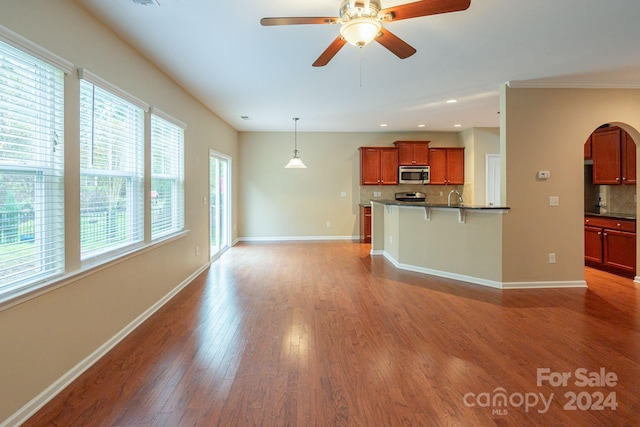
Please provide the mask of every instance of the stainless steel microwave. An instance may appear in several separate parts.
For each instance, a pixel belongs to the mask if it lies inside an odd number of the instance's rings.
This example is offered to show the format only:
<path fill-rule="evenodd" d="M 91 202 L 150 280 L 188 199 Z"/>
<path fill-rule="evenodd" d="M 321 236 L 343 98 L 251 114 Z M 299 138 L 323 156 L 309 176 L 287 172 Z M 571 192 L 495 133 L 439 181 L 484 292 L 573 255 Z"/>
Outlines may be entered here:
<path fill-rule="evenodd" d="M 399 184 L 430 184 L 430 166 L 399 166 Z"/>

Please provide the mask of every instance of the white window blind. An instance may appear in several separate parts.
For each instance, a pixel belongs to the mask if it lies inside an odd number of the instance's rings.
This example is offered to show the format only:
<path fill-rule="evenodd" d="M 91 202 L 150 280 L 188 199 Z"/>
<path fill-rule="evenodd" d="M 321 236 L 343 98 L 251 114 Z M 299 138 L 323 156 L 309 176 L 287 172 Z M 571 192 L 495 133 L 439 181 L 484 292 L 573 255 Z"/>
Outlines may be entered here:
<path fill-rule="evenodd" d="M 155 239 L 184 229 L 184 132 L 183 128 L 160 117 L 156 114 L 152 114 L 151 119 L 151 238 Z"/>
<path fill-rule="evenodd" d="M 64 161 L 63 143 L 64 127 L 64 72 L 59 69 L 0 41 L 0 293 L 5 295 L 64 272 L 64 188 L 63 183 Z"/>
<path fill-rule="evenodd" d="M 82 80 L 80 88 L 80 156 L 81 168 L 80 201 L 81 256 L 83 260 L 127 247 L 144 240 L 144 198 L 143 189 L 144 167 L 144 109 L 86 80 Z"/>

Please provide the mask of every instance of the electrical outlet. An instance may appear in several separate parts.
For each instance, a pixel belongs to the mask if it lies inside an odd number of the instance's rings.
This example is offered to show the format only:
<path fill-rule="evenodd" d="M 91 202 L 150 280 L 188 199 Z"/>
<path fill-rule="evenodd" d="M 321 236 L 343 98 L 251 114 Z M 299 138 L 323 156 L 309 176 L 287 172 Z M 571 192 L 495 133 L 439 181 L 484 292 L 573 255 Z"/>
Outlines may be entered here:
<path fill-rule="evenodd" d="M 331 227 L 331 223 L 330 221 L 326 221 L 326 226 L 327 228 Z"/>
<path fill-rule="evenodd" d="M 549 206 L 550 206 L 554 207 L 559 206 L 559 197 L 557 196 L 550 196 L 549 199 Z"/>
<path fill-rule="evenodd" d="M 340 198 L 345 198 L 347 197 L 347 193 L 345 192 L 341 192 L 340 196 L 342 197 Z"/>
<path fill-rule="evenodd" d="M 195 246 L 195 256 L 199 256 L 199 246 Z"/>
<path fill-rule="evenodd" d="M 548 262 L 551 264 L 555 264 L 556 262 L 556 254 L 554 253 L 549 253 L 548 256 Z"/>

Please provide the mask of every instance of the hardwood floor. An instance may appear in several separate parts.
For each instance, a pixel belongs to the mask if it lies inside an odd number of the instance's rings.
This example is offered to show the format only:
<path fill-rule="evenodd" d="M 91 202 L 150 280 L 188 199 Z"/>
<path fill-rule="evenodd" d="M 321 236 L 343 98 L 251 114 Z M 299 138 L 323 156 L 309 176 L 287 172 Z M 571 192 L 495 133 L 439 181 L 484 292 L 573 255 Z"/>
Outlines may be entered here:
<path fill-rule="evenodd" d="M 370 246 L 348 242 L 293 242 L 272 244 L 241 244 L 231 249 L 198 278 L 25 424 L 29 426 L 476 426 L 498 425 L 521 426 L 637 426 L 640 418 L 640 289 L 630 280 L 586 268 L 589 289 L 531 290 L 504 291 L 398 270 L 381 257 L 369 257 Z M 577 383 L 582 367 L 593 377 L 603 369 L 618 376 L 614 385 L 609 373 L 609 386 L 588 386 Z M 566 386 L 538 381 L 538 368 L 549 368 L 549 373 L 571 373 Z M 575 411 L 564 407 L 571 403 L 571 393 L 576 394 Z M 501 406 L 500 393 L 507 396 L 506 405 Z"/>

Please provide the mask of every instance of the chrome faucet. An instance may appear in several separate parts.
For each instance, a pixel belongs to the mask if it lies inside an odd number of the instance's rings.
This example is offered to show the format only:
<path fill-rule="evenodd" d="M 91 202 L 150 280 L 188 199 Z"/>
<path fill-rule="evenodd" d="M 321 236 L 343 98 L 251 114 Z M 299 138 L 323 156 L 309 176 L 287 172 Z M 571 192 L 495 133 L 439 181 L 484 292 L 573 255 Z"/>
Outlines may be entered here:
<path fill-rule="evenodd" d="M 458 205 L 464 204 L 463 203 L 463 199 L 461 194 L 459 191 L 454 189 L 455 190 L 451 190 L 448 195 L 448 206 L 451 206 L 451 196 L 454 192 L 457 195 L 458 199 Z"/>

